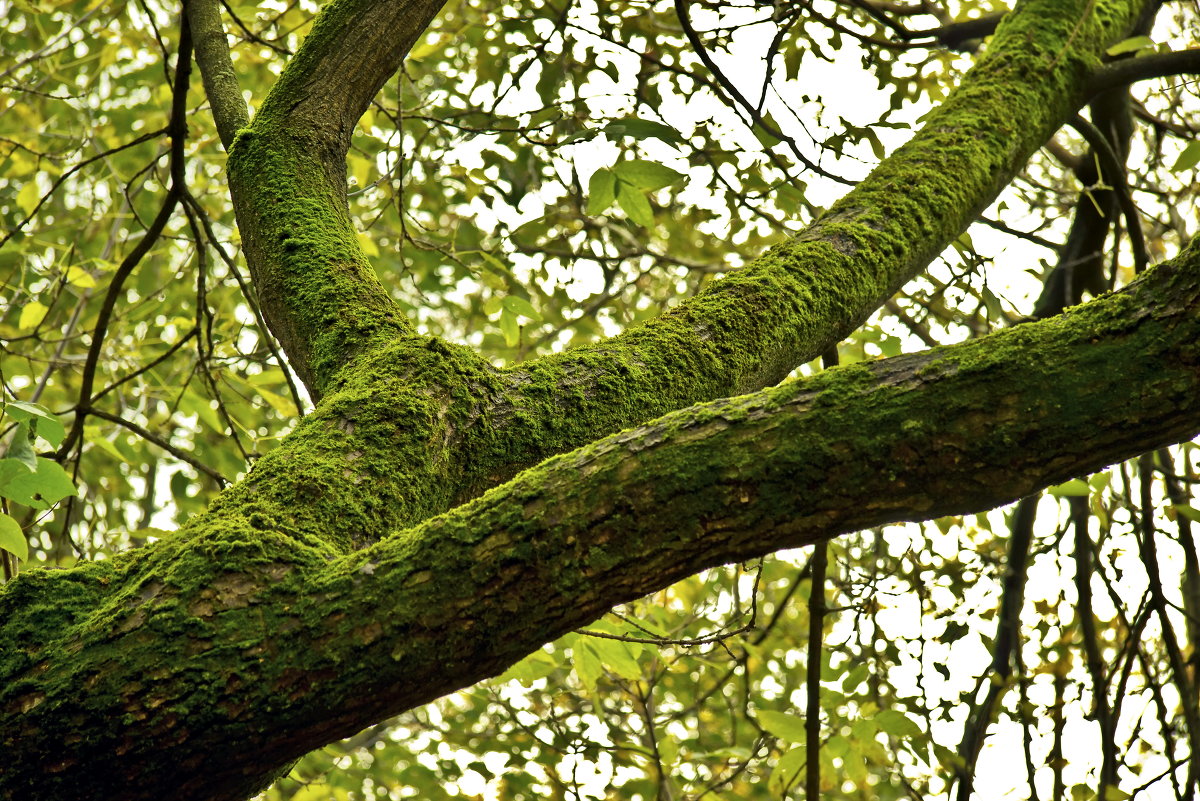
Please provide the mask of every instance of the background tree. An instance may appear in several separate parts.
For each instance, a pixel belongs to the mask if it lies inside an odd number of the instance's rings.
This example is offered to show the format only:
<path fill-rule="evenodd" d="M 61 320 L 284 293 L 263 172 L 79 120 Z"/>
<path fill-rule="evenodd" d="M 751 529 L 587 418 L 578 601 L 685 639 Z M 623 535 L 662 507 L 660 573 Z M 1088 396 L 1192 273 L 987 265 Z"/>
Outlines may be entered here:
<path fill-rule="evenodd" d="M 375 725 L 298 763 L 267 797 L 454 795 L 684 797 L 957 795 L 997 779 L 987 740 L 1024 756 L 1026 775 L 1003 778 L 1032 797 L 1193 796 L 1198 773 L 1195 456 L 1197 421 L 1197 248 L 1185 249 L 1195 211 L 1195 88 L 1195 5 L 1124 1 L 1026 2 L 999 28 L 995 3 L 577 4 L 377 3 L 192 3 L 3 3 L 3 361 L 5 458 L 0 463 L 6 577 L 28 567 L 0 593 L 3 792 L 21 798 L 246 798 L 307 750 Z M 875 108 L 839 106 L 821 63 L 879 84 Z M 1167 259 L 1126 290 L 1042 323 L 1030 322 L 1129 281 L 1152 260 Z M 420 706 L 514 664 L 504 679 Z M 728 54 L 753 51 L 756 81 Z M 816 550 L 766 555 L 841 534 Z"/>

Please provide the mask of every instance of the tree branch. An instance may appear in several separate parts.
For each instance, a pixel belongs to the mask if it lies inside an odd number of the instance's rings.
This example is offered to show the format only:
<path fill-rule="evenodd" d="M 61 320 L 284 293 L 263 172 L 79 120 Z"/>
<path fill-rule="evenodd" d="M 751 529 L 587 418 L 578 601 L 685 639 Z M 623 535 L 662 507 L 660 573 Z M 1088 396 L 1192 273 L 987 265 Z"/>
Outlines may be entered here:
<path fill-rule="evenodd" d="M 0 641 L 23 643 L 0 660 L 0 742 L 12 756 L 0 781 L 0 794 L 34 798 L 66 797 L 72 787 L 119 788 L 122 798 L 233 799 L 262 786 L 276 766 L 371 723 L 497 673 L 546 641 L 596 618 L 613 605 L 644 595 L 702 569 L 887 523 L 982 511 L 1051 484 L 1200 432 L 1200 242 L 1148 273 L 1128 288 L 1049 320 L 1026 324 L 956 346 L 826 371 L 813 378 L 684 410 L 549 461 L 470 503 L 340 559 L 321 539 L 292 528 L 257 497 L 227 493 L 174 537 L 119 558 L 67 571 L 26 572 L 0 593 Z M 300 478 L 294 504 L 331 490 Z"/>
<path fill-rule="evenodd" d="M 917 275 L 968 226 L 1082 101 L 1085 77 L 1099 62 L 1105 48 L 1139 18 L 1143 3 L 1123 4 L 1119 15 L 1102 16 L 1111 27 L 1101 27 L 1098 15 L 1066 11 L 1057 0 L 1025 2 L 1002 23 L 984 57 L 916 134 L 807 229 L 658 318 L 606 342 L 522 364 L 500 376 L 506 387 L 503 397 L 523 412 L 488 422 L 515 432 L 473 449 L 471 463 L 482 468 L 454 497 L 460 502 L 549 455 L 574 448 L 593 438 L 695 402 L 759 389 L 782 380 L 796 366 L 812 360 L 849 335 L 906 282 Z M 571 424 L 559 423 L 565 397 L 570 399 Z"/>
<path fill-rule="evenodd" d="M 1109 90 L 1143 80 L 1183 74 L 1200 74 L 1200 49 L 1185 50 L 1151 54 L 1130 59 L 1123 59 L 1112 62 L 1093 74 L 1088 83 L 1088 95 L 1093 96 Z"/>
<path fill-rule="evenodd" d="M 402 59 L 442 5 L 441 0 L 336 0 L 323 9 L 303 43 L 265 99 L 254 120 L 231 144 L 227 168 L 239 229 L 264 316 L 314 399 L 319 399 L 335 374 L 358 355 L 393 339 L 413 335 L 413 327 L 398 310 L 362 252 L 347 206 L 345 157 L 353 128 L 382 83 L 398 69 Z"/>
<path fill-rule="evenodd" d="M 228 151 L 238 130 L 249 123 L 249 113 L 231 60 L 227 38 L 221 20 L 219 3 L 215 0 L 186 0 L 185 9 L 195 42 L 195 58 L 200 69 L 204 87 L 222 146 Z"/>

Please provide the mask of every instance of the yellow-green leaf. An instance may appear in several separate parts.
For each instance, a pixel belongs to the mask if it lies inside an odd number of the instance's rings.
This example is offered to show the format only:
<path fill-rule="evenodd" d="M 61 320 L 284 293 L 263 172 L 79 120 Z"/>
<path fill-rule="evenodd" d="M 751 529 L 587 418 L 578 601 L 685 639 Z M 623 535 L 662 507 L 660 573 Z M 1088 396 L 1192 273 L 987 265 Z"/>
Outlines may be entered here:
<path fill-rule="evenodd" d="M 46 306 L 35 300 L 31 300 L 22 307 L 18 320 L 18 328 L 24 330 L 31 330 L 36 328 L 43 320 L 48 310 Z"/>
<path fill-rule="evenodd" d="M 922 733 L 920 726 L 903 712 L 892 709 L 887 709 L 879 712 L 875 717 L 874 721 L 880 730 L 888 734 L 899 737 L 919 737 Z"/>
<path fill-rule="evenodd" d="M 1115 56 L 1127 53 L 1132 53 L 1147 49 L 1153 49 L 1157 45 L 1150 37 L 1142 35 L 1128 38 L 1121 41 L 1109 47 L 1105 52 L 1111 56 Z"/>
<path fill-rule="evenodd" d="M 631 650 L 625 642 L 604 638 L 590 638 L 587 643 L 595 652 L 605 667 L 622 678 L 629 680 L 636 680 L 642 677 L 641 668 Z"/>
<path fill-rule="evenodd" d="M 1177 173 L 1192 169 L 1200 162 L 1200 140 L 1194 140 L 1189 142 L 1171 167 L 1171 171 Z"/>
<path fill-rule="evenodd" d="M 17 203 L 26 216 L 31 215 L 40 202 L 41 195 L 36 182 L 31 180 L 23 185 L 17 195 Z"/>
<path fill-rule="evenodd" d="M 85 289 L 96 287 L 96 281 L 86 269 L 73 265 L 68 268 L 66 278 L 69 283 L 74 286 Z"/>
<path fill-rule="evenodd" d="M 508 307 L 502 308 L 499 324 L 506 343 L 509 347 L 513 347 L 518 344 L 520 337 L 520 329 L 516 314 L 512 312 Z"/>
<path fill-rule="evenodd" d="M 380 253 L 379 249 L 372 237 L 363 232 L 358 232 L 357 237 L 359 244 L 365 255 L 371 258 L 378 257 Z"/>
<path fill-rule="evenodd" d="M 1200 523 L 1200 511 L 1190 505 L 1180 504 L 1174 504 L 1169 508 L 1179 515 L 1193 522 Z"/>
<path fill-rule="evenodd" d="M 759 724 L 769 733 L 785 741 L 796 743 L 802 743 L 806 742 L 805 720 L 798 715 L 770 710 L 764 710 L 757 713 Z"/>
<path fill-rule="evenodd" d="M 806 746 L 796 746 L 780 757 L 773 770 L 768 781 L 768 789 L 773 796 L 779 797 L 790 787 L 794 785 L 801 772 L 805 769 L 806 761 Z"/>
<path fill-rule="evenodd" d="M 603 673 L 603 666 L 601 660 L 594 650 L 590 648 L 588 642 L 580 638 L 575 641 L 572 647 L 572 663 L 575 671 L 584 686 L 589 690 L 594 689 Z"/>
<path fill-rule="evenodd" d="M 510 295 L 503 298 L 502 303 L 502 307 L 516 315 L 519 315 L 535 321 L 540 321 L 542 318 L 541 314 L 524 298 L 514 295 Z"/>
<path fill-rule="evenodd" d="M 8 514 L 0 513 L 0 547 L 13 554 L 22 561 L 28 561 L 28 544 L 25 536 L 18 522 Z"/>
<path fill-rule="evenodd" d="M 1085 497 L 1089 495 L 1090 489 L 1088 485 L 1085 481 L 1078 479 L 1074 479 L 1046 489 L 1048 494 L 1055 497 L 1068 497 L 1072 496 Z"/>
<path fill-rule="evenodd" d="M 618 204 L 632 222 L 645 227 L 652 227 L 654 222 L 653 213 L 648 201 L 643 192 L 624 182 L 620 182 L 616 191 L 616 197 Z"/>
<path fill-rule="evenodd" d="M 511 667 L 498 677 L 498 681 L 505 682 L 515 680 L 528 687 L 535 681 L 550 675 L 558 666 L 553 655 L 539 649 Z"/>

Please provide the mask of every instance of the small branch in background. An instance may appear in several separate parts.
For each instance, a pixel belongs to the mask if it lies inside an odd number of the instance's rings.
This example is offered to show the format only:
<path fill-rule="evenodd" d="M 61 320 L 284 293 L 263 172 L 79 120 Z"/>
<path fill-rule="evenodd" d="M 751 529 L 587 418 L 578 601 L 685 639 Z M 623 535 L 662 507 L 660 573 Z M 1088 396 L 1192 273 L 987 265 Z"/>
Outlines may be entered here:
<path fill-rule="evenodd" d="M 826 613 L 825 595 L 828 558 L 828 542 L 822 541 L 813 545 L 811 590 L 808 603 L 809 627 L 806 660 L 807 664 L 805 725 L 806 745 L 805 798 L 809 801 L 818 801 L 820 797 L 820 690 L 822 646 L 824 618 Z"/>
<path fill-rule="evenodd" d="M 1194 788 L 1200 780 L 1200 710 L 1195 687 L 1189 676 L 1185 660 L 1169 617 L 1169 606 L 1164 593 L 1157 550 L 1154 516 L 1155 508 L 1152 491 L 1154 468 L 1154 454 L 1146 454 L 1139 458 L 1141 555 L 1149 583 L 1150 603 L 1158 618 L 1173 682 L 1177 686 L 1186 727 L 1189 749 L 1188 786 Z"/>
<path fill-rule="evenodd" d="M 1135 270 L 1138 274 L 1145 270 L 1149 262 L 1147 248 L 1138 213 L 1130 192 L 1124 167 L 1106 136 L 1094 124 L 1076 114 L 1069 123 L 1088 143 L 1098 158 L 1102 169 L 1105 174 L 1103 183 L 1113 191 L 1126 223 L 1135 262 Z"/>
<path fill-rule="evenodd" d="M 87 409 L 87 414 L 118 424 L 191 466 L 197 470 L 213 479 L 222 488 L 228 485 L 230 481 L 214 469 L 203 463 L 190 454 L 180 449 L 141 426 L 114 414 L 98 409 Z"/>
<path fill-rule="evenodd" d="M 82 437 L 87 411 L 91 409 L 93 398 L 92 392 L 100 354 L 111 318 L 125 282 L 144 257 L 160 239 L 182 196 L 183 182 L 184 143 L 187 135 L 186 116 L 186 99 L 190 75 L 192 41 L 187 21 L 184 17 L 180 23 L 180 40 L 172 99 L 170 121 L 167 130 L 170 141 L 170 163 L 171 185 L 156 216 L 143 237 L 115 270 L 98 314 L 82 375 L 77 408 L 72 426 L 55 455 L 57 462 L 65 459 Z"/>
<path fill-rule="evenodd" d="M 1094 546 L 1088 532 L 1089 514 L 1087 496 L 1070 498 L 1070 517 L 1074 535 L 1075 582 L 1077 597 L 1077 615 L 1080 625 L 1082 645 L 1091 682 L 1093 699 L 1093 714 L 1098 725 L 1102 759 L 1097 798 L 1107 798 L 1108 787 L 1116 788 L 1116 777 L 1117 764 L 1115 736 L 1115 720 L 1111 713 L 1108 695 L 1109 685 L 1095 624 L 1091 584 L 1093 576 L 1092 552 Z"/>
<path fill-rule="evenodd" d="M 958 753 L 962 760 L 958 773 L 957 801 L 968 801 L 972 793 L 975 766 L 989 727 L 995 718 L 999 702 L 1009 687 L 1009 681 L 1021 642 L 1020 629 L 1020 613 L 1023 606 L 1028 564 L 1039 494 L 1021 499 L 1013 511 L 1001 602 L 993 648 L 993 660 L 989 670 L 980 678 L 981 682 L 987 680 L 988 690 L 984 700 L 973 709 L 965 725 Z"/>

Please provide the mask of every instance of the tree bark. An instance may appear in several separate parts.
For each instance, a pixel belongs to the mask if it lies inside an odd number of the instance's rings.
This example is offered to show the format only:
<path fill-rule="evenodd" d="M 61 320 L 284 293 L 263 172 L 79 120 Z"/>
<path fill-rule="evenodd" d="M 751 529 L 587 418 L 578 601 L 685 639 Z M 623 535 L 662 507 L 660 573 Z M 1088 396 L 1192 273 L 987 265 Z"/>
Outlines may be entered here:
<path fill-rule="evenodd" d="M 381 719 L 496 673 L 550 639 L 698 570 L 884 523 L 986 509 L 1200 431 L 1200 246 L 1153 270 L 1130 288 L 1059 316 L 962 345 L 838 369 L 737 398 L 710 400 L 772 383 L 849 332 L 958 234 L 1085 97 L 1104 47 L 1121 38 L 1146 3 L 1129 0 L 1029 0 L 1002 24 L 980 65 L 918 134 L 811 228 L 663 318 L 605 343 L 500 371 L 469 350 L 417 335 L 391 304 L 360 251 L 345 204 L 344 124 L 371 100 L 362 87 L 317 112 L 304 99 L 323 96 L 359 53 L 384 80 L 433 12 L 431 5 L 333 2 L 256 117 L 231 143 L 230 181 L 247 254 L 269 321 L 320 403 L 290 437 L 176 534 L 152 546 L 70 570 L 28 572 L 0 590 L 0 737 L 5 753 L 0 796 L 27 799 L 115 798 L 238 799 L 251 795 L 299 755 Z M 346 29 L 366 13 L 382 14 L 359 32 Z"/>

